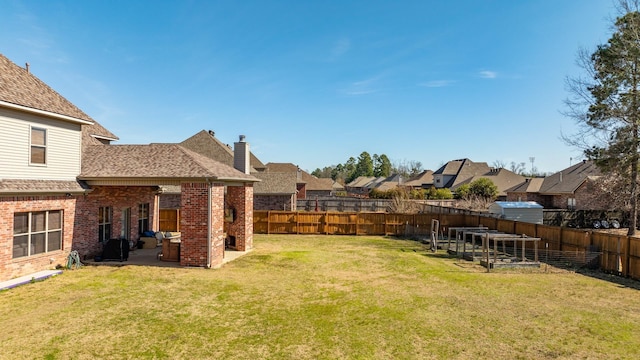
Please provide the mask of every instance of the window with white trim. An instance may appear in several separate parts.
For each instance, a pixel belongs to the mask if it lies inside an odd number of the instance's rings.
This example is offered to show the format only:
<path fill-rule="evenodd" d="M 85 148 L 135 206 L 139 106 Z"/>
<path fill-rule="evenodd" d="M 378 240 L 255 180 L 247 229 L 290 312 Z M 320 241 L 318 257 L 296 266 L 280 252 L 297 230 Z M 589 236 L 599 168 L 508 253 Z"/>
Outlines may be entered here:
<path fill-rule="evenodd" d="M 567 208 L 571 210 L 575 210 L 576 206 L 576 199 L 574 198 L 568 198 Z"/>
<path fill-rule="evenodd" d="M 62 225 L 63 214 L 62 210 L 52 210 L 48 211 L 14 213 L 13 258 L 17 258 L 30 256 L 62 249 Z"/>
<path fill-rule="evenodd" d="M 99 207 L 98 212 L 99 242 L 103 243 L 107 241 L 111 238 L 111 227 L 112 211 L 111 207 Z"/>
<path fill-rule="evenodd" d="M 46 165 L 47 135 L 47 130 L 42 128 L 31 127 L 30 136 L 30 164 L 37 165 Z"/>
<path fill-rule="evenodd" d="M 139 204 L 138 211 L 138 228 L 139 234 L 141 234 L 149 230 L 149 203 L 142 203 L 144 204 Z"/>

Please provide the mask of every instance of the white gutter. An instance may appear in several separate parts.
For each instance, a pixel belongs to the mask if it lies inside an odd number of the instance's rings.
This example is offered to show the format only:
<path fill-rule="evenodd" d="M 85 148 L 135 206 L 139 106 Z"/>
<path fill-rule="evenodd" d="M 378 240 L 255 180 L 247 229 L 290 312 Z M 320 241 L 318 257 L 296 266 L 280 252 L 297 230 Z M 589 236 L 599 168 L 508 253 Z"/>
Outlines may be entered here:
<path fill-rule="evenodd" d="M 120 139 L 118 138 L 112 138 L 100 135 L 96 135 L 94 134 L 90 136 L 97 139 L 102 139 L 112 141 L 117 141 Z"/>
<path fill-rule="evenodd" d="M 15 110 L 26 112 L 33 113 L 50 117 L 52 117 L 76 123 L 90 125 L 94 124 L 94 122 L 73 117 L 42 110 L 37 109 L 15 104 L 3 101 L 0 100 L 0 106 L 6 107 Z"/>

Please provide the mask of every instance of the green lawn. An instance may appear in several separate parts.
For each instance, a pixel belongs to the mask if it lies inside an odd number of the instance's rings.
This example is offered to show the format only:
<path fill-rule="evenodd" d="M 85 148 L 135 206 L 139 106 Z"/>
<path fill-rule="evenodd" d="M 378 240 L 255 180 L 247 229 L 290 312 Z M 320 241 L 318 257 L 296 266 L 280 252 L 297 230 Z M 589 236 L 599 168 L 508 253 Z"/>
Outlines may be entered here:
<path fill-rule="evenodd" d="M 479 266 L 438 253 L 433 254 L 421 243 L 381 237 L 258 235 L 254 239 L 255 250 L 218 270 L 191 268 L 180 269 L 132 266 L 118 267 L 84 267 L 44 281 L 0 292 L 0 359 L 140 359 L 340 359 L 451 359 L 507 358 L 514 359 L 640 359 L 640 292 L 635 287 L 564 271 L 504 271 L 489 273 Z"/>

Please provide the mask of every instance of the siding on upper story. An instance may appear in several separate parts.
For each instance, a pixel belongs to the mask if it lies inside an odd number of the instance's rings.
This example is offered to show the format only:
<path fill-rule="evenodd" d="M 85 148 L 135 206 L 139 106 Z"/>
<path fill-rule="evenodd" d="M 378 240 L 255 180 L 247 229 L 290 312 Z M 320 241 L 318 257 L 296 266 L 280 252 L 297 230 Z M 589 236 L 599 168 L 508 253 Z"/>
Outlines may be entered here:
<path fill-rule="evenodd" d="M 0 107 L 0 179 L 27 179 L 50 180 L 75 180 L 81 170 L 81 125 L 73 123 L 16 111 Z M 30 165 L 30 130 L 32 126 L 47 129 L 46 150 L 46 165 Z"/>

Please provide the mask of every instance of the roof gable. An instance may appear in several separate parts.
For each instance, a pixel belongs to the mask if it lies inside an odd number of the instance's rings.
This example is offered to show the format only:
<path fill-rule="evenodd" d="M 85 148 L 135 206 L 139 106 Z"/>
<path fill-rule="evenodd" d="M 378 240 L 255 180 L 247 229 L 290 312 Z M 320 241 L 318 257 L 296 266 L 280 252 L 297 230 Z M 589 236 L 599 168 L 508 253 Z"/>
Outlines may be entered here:
<path fill-rule="evenodd" d="M 27 70 L 18 66 L 0 53 L 0 101 L 26 108 L 63 116 L 87 122 L 93 122 L 94 120 Z"/>
<path fill-rule="evenodd" d="M 192 151 L 199 153 L 212 159 L 233 167 L 234 165 L 234 150 L 228 145 L 223 143 L 215 137 L 215 132 L 202 130 L 179 144 Z M 262 170 L 266 166 L 250 151 L 250 162 L 253 172 Z"/>

